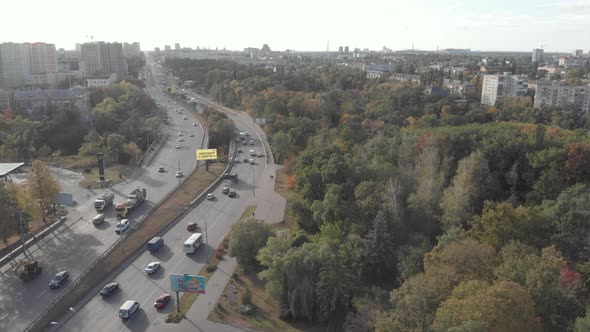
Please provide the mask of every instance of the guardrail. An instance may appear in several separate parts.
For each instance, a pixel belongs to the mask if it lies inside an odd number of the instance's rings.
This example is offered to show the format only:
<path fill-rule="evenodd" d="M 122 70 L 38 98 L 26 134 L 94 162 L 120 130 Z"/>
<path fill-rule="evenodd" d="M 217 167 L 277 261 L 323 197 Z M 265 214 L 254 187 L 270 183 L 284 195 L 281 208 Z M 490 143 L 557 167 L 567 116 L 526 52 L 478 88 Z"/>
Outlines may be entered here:
<path fill-rule="evenodd" d="M 78 304 L 86 298 L 89 298 L 88 293 L 102 283 L 99 283 L 91 286 L 87 285 L 80 285 L 87 276 L 97 272 L 105 272 L 96 268 L 103 263 L 107 256 L 120 247 L 125 240 L 134 234 L 152 212 L 163 204 L 178 188 L 184 181 L 177 185 L 170 191 L 157 203 L 145 212 L 145 214 L 126 232 L 110 246 L 76 279 L 37 316 L 27 327 L 24 331 L 42 331 L 49 326 L 51 321 L 58 320 L 60 315 L 67 310 L 60 310 L 60 309 L 72 307 Z M 194 200 L 189 203 L 189 206 L 178 214 L 171 220 L 159 229 L 154 235 L 164 231 L 171 227 L 201 202 L 209 191 L 220 183 L 223 179 L 223 174 L 230 172 L 233 165 L 233 159 L 230 159 L 222 175 Z M 84 287 L 79 291 L 85 294 L 81 299 L 75 296 L 68 301 L 64 299 L 75 291 L 75 287 Z M 202 149 L 206 141 L 206 133 L 204 134 L 200 145 Z M 191 177 L 198 169 L 199 164 L 198 160 L 195 169 L 190 173 Z M 144 246 L 140 246 L 137 251 L 128 256 L 130 257 L 136 255 Z M 234 143 L 230 141 L 230 150 Z M 235 155 L 236 146 L 233 146 Z M 60 306 L 56 306 L 59 302 Z"/>

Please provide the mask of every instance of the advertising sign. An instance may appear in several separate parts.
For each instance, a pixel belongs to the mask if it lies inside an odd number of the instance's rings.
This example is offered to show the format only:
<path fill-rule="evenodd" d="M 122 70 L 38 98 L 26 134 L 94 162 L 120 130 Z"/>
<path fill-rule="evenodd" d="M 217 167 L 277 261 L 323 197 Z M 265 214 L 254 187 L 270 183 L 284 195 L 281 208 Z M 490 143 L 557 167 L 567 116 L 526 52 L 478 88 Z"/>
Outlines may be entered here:
<path fill-rule="evenodd" d="M 170 274 L 171 286 L 171 290 L 175 292 L 190 292 L 204 294 L 205 292 L 205 276 L 197 276 L 185 274 L 184 275 L 174 274 Z"/>
<path fill-rule="evenodd" d="M 215 149 L 199 149 L 201 150 L 196 150 L 196 159 L 199 160 L 217 160 L 217 150 Z"/>
<path fill-rule="evenodd" d="M 264 118 L 256 118 L 255 121 L 256 124 L 261 125 L 265 125 L 266 123 L 266 119 Z"/>

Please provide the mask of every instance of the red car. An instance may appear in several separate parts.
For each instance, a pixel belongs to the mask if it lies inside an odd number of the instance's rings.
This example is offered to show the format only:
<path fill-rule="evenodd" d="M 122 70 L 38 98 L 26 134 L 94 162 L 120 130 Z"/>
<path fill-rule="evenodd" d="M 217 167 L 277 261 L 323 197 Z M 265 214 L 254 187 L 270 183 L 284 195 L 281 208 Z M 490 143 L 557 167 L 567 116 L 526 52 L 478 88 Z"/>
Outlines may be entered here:
<path fill-rule="evenodd" d="M 169 294 L 163 294 L 157 299 L 154 305 L 156 309 L 163 309 L 169 303 L 171 299 L 171 295 Z"/>
<path fill-rule="evenodd" d="M 197 230 L 198 226 L 199 225 L 195 222 L 191 223 L 190 222 L 187 226 L 187 231 L 192 232 Z"/>

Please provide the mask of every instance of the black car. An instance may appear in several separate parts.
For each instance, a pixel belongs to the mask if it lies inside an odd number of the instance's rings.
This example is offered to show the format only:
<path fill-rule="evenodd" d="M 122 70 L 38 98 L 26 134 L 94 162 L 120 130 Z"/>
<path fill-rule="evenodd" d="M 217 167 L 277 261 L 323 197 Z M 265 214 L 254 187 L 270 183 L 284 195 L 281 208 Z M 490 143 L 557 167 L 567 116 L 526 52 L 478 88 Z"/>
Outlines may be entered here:
<path fill-rule="evenodd" d="M 119 288 L 119 283 L 114 282 L 106 285 L 101 289 L 100 294 L 101 296 L 106 297 Z"/>
<path fill-rule="evenodd" d="M 231 198 L 236 197 L 237 193 L 235 191 L 231 191 L 227 194 L 229 195 L 227 196 Z"/>
<path fill-rule="evenodd" d="M 224 187 L 222 190 L 222 194 L 228 194 L 230 191 L 231 190 L 227 187 Z"/>
<path fill-rule="evenodd" d="M 54 276 L 54 277 L 49 284 L 49 287 L 53 289 L 61 287 L 65 281 L 67 281 L 69 277 L 69 273 L 66 271 L 62 271 L 58 273 Z"/>

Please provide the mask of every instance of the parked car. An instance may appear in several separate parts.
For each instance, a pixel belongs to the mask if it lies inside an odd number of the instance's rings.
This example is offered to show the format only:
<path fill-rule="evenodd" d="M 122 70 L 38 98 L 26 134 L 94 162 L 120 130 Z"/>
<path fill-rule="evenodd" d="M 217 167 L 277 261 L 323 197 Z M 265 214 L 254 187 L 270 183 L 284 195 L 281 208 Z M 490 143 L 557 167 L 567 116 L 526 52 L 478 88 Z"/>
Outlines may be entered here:
<path fill-rule="evenodd" d="M 100 294 L 100 295 L 104 297 L 108 297 L 110 295 L 119 288 L 119 283 L 114 282 L 106 285 L 101 289 Z"/>
<path fill-rule="evenodd" d="M 222 192 L 222 194 L 228 194 L 230 191 L 231 190 L 227 187 L 223 187 Z"/>
<path fill-rule="evenodd" d="M 183 116 L 183 119 L 186 120 L 187 120 L 187 116 Z"/>
<path fill-rule="evenodd" d="M 250 140 L 250 145 L 254 145 L 255 144 L 253 140 Z"/>
<path fill-rule="evenodd" d="M 235 198 L 237 194 L 236 191 L 231 191 L 228 193 L 228 197 L 233 198 L 234 196 Z"/>
<path fill-rule="evenodd" d="M 263 157 L 265 155 L 261 152 L 258 152 L 257 156 L 259 157 Z"/>
<path fill-rule="evenodd" d="M 252 165 L 256 164 L 255 163 L 254 159 L 250 158 L 252 159 L 249 159 L 249 163 Z"/>
<path fill-rule="evenodd" d="M 242 153 L 243 152 L 241 148 L 238 148 L 237 151 L 238 153 Z"/>
<path fill-rule="evenodd" d="M 197 124 L 195 123 L 193 123 L 193 126 L 197 126 Z"/>
<path fill-rule="evenodd" d="M 166 171 L 165 170 L 164 166 L 160 166 L 158 170 L 158 172 L 162 173 Z"/>
<path fill-rule="evenodd" d="M 184 137 L 179 137 L 179 142 L 184 142 L 185 141 Z"/>
<path fill-rule="evenodd" d="M 152 274 L 159 270 L 160 266 L 161 268 L 161 263 L 156 261 L 157 262 L 152 262 L 148 264 L 145 268 L 145 272 L 149 275 L 150 274 Z"/>
<path fill-rule="evenodd" d="M 105 221 L 105 217 L 104 214 L 98 214 L 93 218 L 92 223 L 95 226 L 97 226 L 101 224 Z"/>
<path fill-rule="evenodd" d="M 171 295 L 169 294 L 163 294 L 159 296 L 154 305 L 155 308 L 159 310 L 164 308 L 169 303 L 171 299 Z"/>
<path fill-rule="evenodd" d="M 175 175 L 177 179 L 178 178 L 179 178 L 183 176 L 183 175 L 182 171 L 177 171 Z"/>
<path fill-rule="evenodd" d="M 249 159 L 248 158 L 244 158 L 243 161 L 245 163 L 249 163 Z"/>
<path fill-rule="evenodd" d="M 179 137 L 182 137 L 183 135 L 183 133 L 179 131 L 178 134 Z"/>
<path fill-rule="evenodd" d="M 69 278 L 69 272 L 67 271 L 62 271 L 58 273 L 57 273 L 49 283 L 49 287 L 52 289 L 60 288 Z"/>
<path fill-rule="evenodd" d="M 208 193 L 206 197 L 207 200 L 212 200 L 214 199 L 214 195 L 212 193 Z"/>
<path fill-rule="evenodd" d="M 189 137 L 194 137 L 194 134 L 193 133 L 189 133 Z"/>
<path fill-rule="evenodd" d="M 241 162 L 239 158 L 235 158 L 234 161 L 234 163 L 240 163 Z"/>
<path fill-rule="evenodd" d="M 175 148 L 178 149 L 180 149 L 181 145 L 180 147 L 180 144 L 176 144 Z"/>
<path fill-rule="evenodd" d="M 197 230 L 198 228 L 198 223 L 194 222 L 187 224 L 187 231 L 192 232 Z"/>

